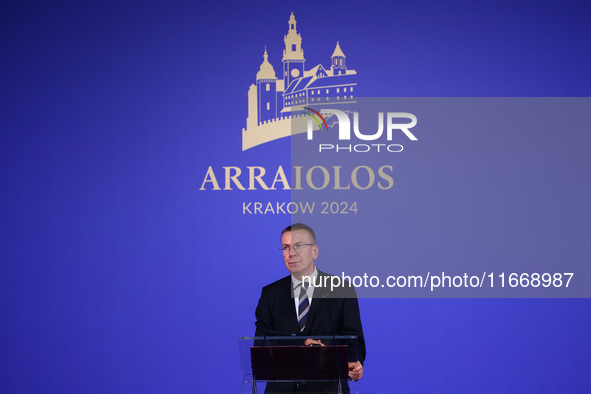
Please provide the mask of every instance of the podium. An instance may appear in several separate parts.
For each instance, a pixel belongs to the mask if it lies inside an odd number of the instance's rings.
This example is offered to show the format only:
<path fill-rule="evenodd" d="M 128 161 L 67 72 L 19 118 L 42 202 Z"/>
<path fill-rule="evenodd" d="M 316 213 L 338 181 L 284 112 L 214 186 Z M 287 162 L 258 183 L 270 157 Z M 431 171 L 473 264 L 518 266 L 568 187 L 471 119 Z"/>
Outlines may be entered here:
<path fill-rule="evenodd" d="M 265 383 L 289 385 L 300 384 L 333 387 L 337 388 L 339 380 L 346 393 L 347 384 L 351 393 L 357 393 L 357 383 L 350 380 L 348 376 L 348 361 L 358 361 L 357 352 L 357 336 L 267 336 L 265 337 L 239 337 L 239 347 L 241 367 L 242 393 L 264 393 Z M 321 341 L 326 346 L 305 346 L 304 341 L 309 338 Z"/>

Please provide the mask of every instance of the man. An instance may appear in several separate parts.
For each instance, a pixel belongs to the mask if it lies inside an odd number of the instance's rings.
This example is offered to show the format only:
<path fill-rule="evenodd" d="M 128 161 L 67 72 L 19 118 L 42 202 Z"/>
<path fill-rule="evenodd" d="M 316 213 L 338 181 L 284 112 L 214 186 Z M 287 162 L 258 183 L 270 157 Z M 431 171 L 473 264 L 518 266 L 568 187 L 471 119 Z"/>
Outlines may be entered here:
<path fill-rule="evenodd" d="M 315 287 L 314 284 L 331 282 L 323 282 L 318 280 L 331 276 L 318 270 L 313 262 L 318 258 L 319 250 L 314 232 L 308 225 L 297 223 L 284 229 L 281 234 L 281 248 L 285 264 L 290 275 L 264 287 L 256 311 L 256 336 L 288 335 L 309 336 L 357 335 L 357 360 L 349 360 L 348 366 L 350 379 L 359 380 L 363 374 L 363 367 L 366 351 L 357 298 L 353 287 L 348 285 L 340 287 L 342 292 L 337 299 L 334 292 L 329 292 L 326 287 Z M 337 382 L 291 382 L 289 383 L 268 383 L 265 393 L 337 393 Z M 320 340 L 306 339 L 305 345 L 325 346 Z M 349 393 L 348 383 L 342 382 L 343 393 Z M 311 281 L 305 280 L 312 277 Z"/>

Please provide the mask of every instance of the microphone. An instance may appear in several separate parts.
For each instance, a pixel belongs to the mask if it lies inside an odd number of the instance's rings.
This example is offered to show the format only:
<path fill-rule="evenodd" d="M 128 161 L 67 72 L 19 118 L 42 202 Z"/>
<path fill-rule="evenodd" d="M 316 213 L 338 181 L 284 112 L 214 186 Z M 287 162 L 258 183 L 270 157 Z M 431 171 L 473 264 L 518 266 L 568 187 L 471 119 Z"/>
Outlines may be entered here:
<path fill-rule="evenodd" d="M 264 348 L 268 336 L 296 336 L 296 334 L 292 332 L 274 330 L 258 327 L 258 332 L 262 332 L 263 336 L 263 339 L 260 346 Z"/>

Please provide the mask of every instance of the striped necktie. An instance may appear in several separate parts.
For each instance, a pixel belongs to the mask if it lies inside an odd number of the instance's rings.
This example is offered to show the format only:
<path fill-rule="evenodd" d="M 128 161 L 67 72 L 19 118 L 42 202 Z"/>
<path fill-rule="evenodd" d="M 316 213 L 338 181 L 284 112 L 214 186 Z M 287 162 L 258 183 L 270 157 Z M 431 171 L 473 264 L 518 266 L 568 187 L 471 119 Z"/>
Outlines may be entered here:
<path fill-rule="evenodd" d="M 307 287 L 301 283 L 297 286 L 302 288 L 301 289 L 299 296 L 298 316 L 298 320 L 300 328 L 300 333 L 304 330 L 308 313 L 310 308 L 309 300 L 307 294 Z"/>

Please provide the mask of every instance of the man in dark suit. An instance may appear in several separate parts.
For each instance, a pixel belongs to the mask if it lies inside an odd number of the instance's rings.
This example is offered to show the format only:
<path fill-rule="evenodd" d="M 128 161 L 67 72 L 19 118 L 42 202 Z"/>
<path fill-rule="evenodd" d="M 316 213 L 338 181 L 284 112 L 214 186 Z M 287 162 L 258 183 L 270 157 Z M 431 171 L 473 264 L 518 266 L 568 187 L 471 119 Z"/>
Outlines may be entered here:
<path fill-rule="evenodd" d="M 351 353 L 358 355 L 356 360 L 349 360 L 348 366 L 350 379 L 359 380 L 363 374 L 363 367 L 366 351 L 358 303 L 354 288 L 348 284 L 339 287 L 337 291 L 321 284 L 330 283 L 331 276 L 318 270 L 314 263 L 318 256 L 319 251 L 314 231 L 306 224 L 298 223 L 285 228 L 281 234 L 281 247 L 284 261 L 290 275 L 264 287 L 256 311 L 256 336 L 275 336 L 280 335 L 312 336 L 357 335 L 357 349 Z M 268 383 L 265 393 L 337 393 L 338 382 L 285 382 L 283 383 Z M 321 340 L 306 339 L 304 345 L 324 346 Z M 342 382 L 343 393 L 349 393 L 348 383 Z"/>

